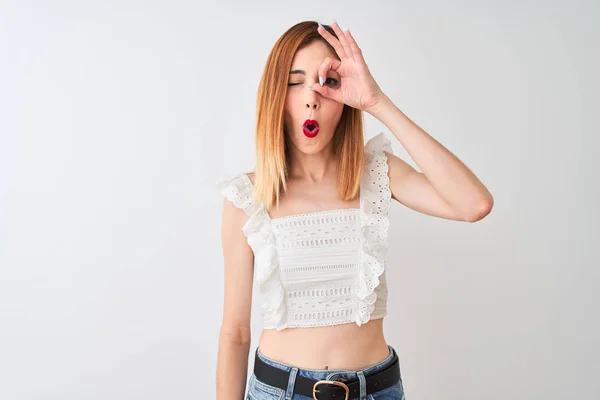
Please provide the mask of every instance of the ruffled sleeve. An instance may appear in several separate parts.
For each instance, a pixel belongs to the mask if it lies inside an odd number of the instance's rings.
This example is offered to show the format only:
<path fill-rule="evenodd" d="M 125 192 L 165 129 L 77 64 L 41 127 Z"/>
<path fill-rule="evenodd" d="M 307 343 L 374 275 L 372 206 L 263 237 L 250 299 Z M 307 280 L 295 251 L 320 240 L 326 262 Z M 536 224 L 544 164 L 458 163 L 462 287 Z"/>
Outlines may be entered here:
<path fill-rule="evenodd" d="M 359 326 L 369 321 L 370 316 L 374 309 L 377 296 L 375 289 L 380 283 L 379 278 L 385 269 L 388 244 L 388 230 L 389 226 L 388 213 L 391 201 L 391 191 L 389 187 L 389 182 L 387 158 L 384 151 L 393 154 L 390 141 L 383 132 L 368 140 L 365 146 L 365 159 L 364 168 L 361 178 L 361 193 L 360 197 L 361 219 L 361 241 L 360 264 L 357 292 L 358 304 L 355 321 Z"/>
<path fill-rule="evenodd" d="M 253 196 L 253 183 L 245 173 L 222 175 L 217 183 L 221 194 L 228 199 L 238 208 L 242 209 L 250 217 L 242 228 L 254 255 L 254 277 L 259 286 L 261 294 L 264 298 L 262 305 L 263 322 L 265 327 L 281 330 L 286 328 L 285 320 L 286 310 L 285 295 L 279 272 L 279 259 L 276 244 L 276 238 L 271 225 L 271 220 L 265 208 L 256 201 Z"/>
<path fill-rule="evenodd" d="M 265 208 L 261 207 L 250 219 L 244 228 L 244 233 L 248 238 L 248 242 L 253 250 L 255 262 L 255 279 L 259 286 L 261 296 L 263 296 L 263 300 L 261 305 L 264 328 L 274 328 L 279 331 L 285 329 L 287 326 L 285 322 L 287 309 L 285 297 L 285 293 L 280 276 L 279 263 L 279 257 L 276 244 L 276 238 L 271 225 L 271 220 Z"/>
<path fill-rule="evenodd" d="M 230 201 L 238 208 L 243 210 L 248 215 L 252 215 L 259 207 L 258 203 L 254 200 L 253 193 L 253 186 L 251 181 L 247 174 L 244 173 L 222 174 L 217 181 L 217 187 L 220 193 Z"/>

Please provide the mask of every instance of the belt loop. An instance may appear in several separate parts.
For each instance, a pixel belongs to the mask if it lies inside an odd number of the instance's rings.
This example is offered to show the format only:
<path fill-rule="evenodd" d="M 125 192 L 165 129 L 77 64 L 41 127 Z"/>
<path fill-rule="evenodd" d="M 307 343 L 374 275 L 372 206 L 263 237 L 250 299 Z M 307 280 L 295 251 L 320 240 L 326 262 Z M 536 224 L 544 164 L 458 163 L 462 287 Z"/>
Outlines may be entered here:
<path fill-rule="evenodd" d="M 358 370 L 357 373 L 359 380 L 360 391 L 360 395 L 359 399 L 362 400 L 366 400 L 366 379 L 362 370 Z"/>
<path fill-rule="evenodd" d="M 291 400 L 294 393 L 294 387 L 298 371 L 298 367 L 293 367 L 290 371 L 287 389 L 286 392 L 285 400 Z"/>

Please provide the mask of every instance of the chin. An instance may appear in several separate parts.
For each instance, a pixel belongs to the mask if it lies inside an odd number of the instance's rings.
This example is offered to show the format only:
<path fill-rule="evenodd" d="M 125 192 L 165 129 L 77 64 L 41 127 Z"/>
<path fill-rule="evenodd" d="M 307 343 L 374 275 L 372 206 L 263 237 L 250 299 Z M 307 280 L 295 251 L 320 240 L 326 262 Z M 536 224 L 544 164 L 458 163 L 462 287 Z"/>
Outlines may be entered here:
<path fill-rule="evenodd" d="M 314 149 L 324 147 L 332 138 L 327 137 L 320 132 L 316 136 L 311 138 L 306 136 L 301 132 L 298 136 L 298 143 L 301 148 L 308 150 L 312 153 Z"/>
<path fill-rule="evenodd" d="M 333 138 L 333 134 L 329 134 L 321 129 L 315 137 L 309 137 L 304 134 L 303 131 L 298 131 L 294 132 L 294 137 L 293 144 L 298 150 L 304 154 L 315 154 L 322 150 Z"/>

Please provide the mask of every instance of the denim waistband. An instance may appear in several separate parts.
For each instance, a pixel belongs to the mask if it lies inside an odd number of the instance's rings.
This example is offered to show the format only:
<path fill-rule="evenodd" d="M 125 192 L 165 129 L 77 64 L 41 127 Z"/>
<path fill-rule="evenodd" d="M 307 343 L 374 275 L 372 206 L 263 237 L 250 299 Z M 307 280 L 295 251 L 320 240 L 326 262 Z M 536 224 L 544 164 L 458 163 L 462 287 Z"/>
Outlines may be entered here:
<path fill-rule="evenodd" d="M 260 352 L 260 348 L 257 347 L 256 354 L 263 362 L 275 367 L 286 371 L 297 370 L 297 375 L 306 377 L 315 380 L 330 380 L 334 378 L 342 381 L 359 379 L 359 370 L 363 376 L 369 376 L 383 369 L 392 364 L 393 359 L 396 352 L 394 348 L 388 344 L 389 353 L 387 357 L 381 361 L 358 370 L 346 369 L 316 369 L 300 368 L 271 359 Z"/>

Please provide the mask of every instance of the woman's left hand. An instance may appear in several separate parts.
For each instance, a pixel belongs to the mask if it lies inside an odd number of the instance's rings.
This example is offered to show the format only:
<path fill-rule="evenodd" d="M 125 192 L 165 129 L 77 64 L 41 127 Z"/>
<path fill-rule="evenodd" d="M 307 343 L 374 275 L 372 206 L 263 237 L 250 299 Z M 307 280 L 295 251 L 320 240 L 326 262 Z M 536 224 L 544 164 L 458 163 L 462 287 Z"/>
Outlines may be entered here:
<path fill-rule="evenodd" d="M 368 112 L 376 106 L 385 96 L 371 74 L 365 62 L 361 50 L 348 29 L 345 33 L 335 21 L 331 26 L 338 37 L 338 39 L 321 26 L 317 29 L 321 35 L 335 50 L 340 60 L 330 57 L 325 57 L 318 70 L 319 77 L 325 80 L 327 76 L 327 71 L 331 69 L 336 71 L 341 76 L 341 86 L 334 88 L 313 84 L 312 89 L 325 97 L 358 109 Z"/>

